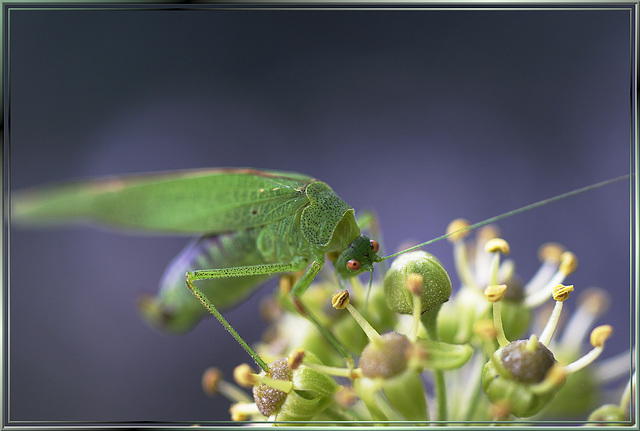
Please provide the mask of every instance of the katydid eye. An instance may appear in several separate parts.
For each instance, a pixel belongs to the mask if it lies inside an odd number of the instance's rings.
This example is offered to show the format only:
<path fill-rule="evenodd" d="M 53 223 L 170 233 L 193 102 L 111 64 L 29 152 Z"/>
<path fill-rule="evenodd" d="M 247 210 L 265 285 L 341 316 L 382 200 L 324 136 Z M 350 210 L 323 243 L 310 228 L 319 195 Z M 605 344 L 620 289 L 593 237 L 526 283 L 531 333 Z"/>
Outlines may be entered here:
<path fill-rule="evenodd" d="M 370 242 L 371 250 L 375 253 L 377 253 L 379 250 L 379 244 L 378 242 L 374 240 L 370 240 Z"/>
<path fill-rule="evenodd" d="M 359 270 L 361 267 L 361 265 L 359 261 L 355 259 L 352 259 L 348 261 L 346 265 L 349 270 L 355 271 Z"/>

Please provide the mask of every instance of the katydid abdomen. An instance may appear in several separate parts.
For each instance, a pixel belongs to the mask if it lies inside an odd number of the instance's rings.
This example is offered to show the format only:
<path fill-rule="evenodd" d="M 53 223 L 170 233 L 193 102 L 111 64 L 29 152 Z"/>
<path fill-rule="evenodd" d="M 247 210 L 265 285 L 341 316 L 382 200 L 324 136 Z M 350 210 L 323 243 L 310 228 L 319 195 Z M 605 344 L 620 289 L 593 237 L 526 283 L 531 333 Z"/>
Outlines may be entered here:
<path fill-rule="evenodd" d="M 218 269 L 242 267 L 292 261 L 296 256 L 308 256 L 312 247 L 301 235 L 299 216 L 295 215 L 264 226 L 225 233 L 206 235 L 190 242 L 169 265 L 161 278 L 159 292 L 155 296 L 145 295 L 139 303 L 139 308 L 145 320 L 163 331 L 177 334 L 187 332 L 209 313 L 185 286 L 185 272 L 214 268 Z M 241 303 L 269 278 L 268 274 L 234 277 L 226 277 L 199 280 L 198 285 L 205 295 L 213 301 L 218 309 L 225 310 L 233 307 Z"/>
<path fill-rule="evenodd" d="M 178 334 L 186 332 L 193 328 L 208 312 L 185 286 L 185 272 L 209 268 L 222 268 L 267 263 L 256 247 L 257 231 L 249 230 L 205 236 L 190 242 L 171 263 L 166 269 L 160 281 L 160 288 L 156 295 L 145 294 L 138 303 L 141 314 L 152 326 L 165 332 Z M 198 285 L 222 309 L 228 309 L 240 303 L 252 293 L 269 277 L 261 275 L 203 280 Z"/>

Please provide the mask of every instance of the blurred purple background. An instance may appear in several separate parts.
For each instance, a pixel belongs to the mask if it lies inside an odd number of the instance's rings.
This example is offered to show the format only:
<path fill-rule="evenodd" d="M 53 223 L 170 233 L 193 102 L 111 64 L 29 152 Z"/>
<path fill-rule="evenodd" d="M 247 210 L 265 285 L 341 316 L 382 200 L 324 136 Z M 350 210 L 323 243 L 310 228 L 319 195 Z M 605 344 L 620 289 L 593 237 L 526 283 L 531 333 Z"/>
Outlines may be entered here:
<path fill-rule="evenodd" d="M 380 217 L 386 251 L 394 251 L 406 240 L 422 241 L 441 235 L 452 218 L 461 217 L 476 221 L 576 188 L 630 172 L 630 13 L 622 10 L 445 11 L 60 10 L 12 10 L 10 24 L 10 161 L 10 186 L 15 189 L 68 178 L 201 167 L 236 166 L 301 171 L 325 181 L 356 210 L 374 209 Z M 229 375 L 235 365 L 251 360 L 215 320 L 209 318 L 188 335 L 173 338 L 153 331 L 136 315 L 135 300 L 142 292 L 154 292 L 163 270 L 188 239 L 176 237 L 126 235 L 83 227 L 57 230 L 10 230 L 10 420 L 180 421 L 228 420 L 228 401 L 208 398 L 200 388 L 203 369 L 214 364 Z M 537 246 L 548 241 L 559 241 L 577 254 L 581 267 L 566 280 L 578 289 L 599 285 L 614 295 L 610 312 L 598 322 L 616 326 L 604 357 L 627 350 L 630 342 L 629 182 L 622 182 L 499 222 L 504 237 L 509 241 L 519 274 L 528 280 L 538 267 Z M 255 318 L 259 298 L 272 293 L 273 281 L 245 304 L 224 315 L 249 342 L 258 340 L 265 324 Z M 450 244 L 444 241 L 428 247 L 453 272 Z"/>

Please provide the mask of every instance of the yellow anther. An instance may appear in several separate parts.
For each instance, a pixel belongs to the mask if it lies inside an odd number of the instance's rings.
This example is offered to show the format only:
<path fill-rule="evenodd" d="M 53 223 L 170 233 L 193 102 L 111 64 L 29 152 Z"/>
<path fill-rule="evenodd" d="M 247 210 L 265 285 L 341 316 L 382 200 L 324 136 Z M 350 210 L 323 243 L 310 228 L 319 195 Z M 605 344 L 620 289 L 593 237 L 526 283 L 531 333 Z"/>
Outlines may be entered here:
<path fill-rule="evenodd" d="M 490 224 L 479 228 L 476 234 L 477 240 L 480 244 L 484 244 L 490 239 L 499 237 L 500 231 L 497 225 Z"/>
<path fill-rule="evenodd" d="M 297 348 L 289 355 L 288 360 L 288 365 L 290 369 L 294 370 L 298 368 L 302 363 L 306 354 L 303 348 Z"/>
<path fill-rule="evenodd" d="M 499 252 L 504 255 L 508 255 L 510 253 L 510 249 L 507 241 L 501 238 L 492 238 L 486 242 L 485 247 L 485 251 L 491 253 Z"/>
<path fill-rule="evenodd" d="M 574 287 L 575 286 L 571 285 L 566 286 L 561 284 L 557 284 L 553 289 L 552 294 L 553 298 L 555 301 L 564 302 L 569 296 L 570 292 L 574 291 Z"/>
<path fill-rule="evenodd" d="M 242 404 L 235 404 L 230 407 L 229 411 L 231 416 L 231 420 L 234 421 L 246 421 L 248 420 L 250 416 L 244 411 L 243 406 Z"/>
<path fill-rule="evenodd" d="M 447 228 L 446 234 L 454 233 L 447 238 L 451 242 L 455 242 L 460 240 L 467 236 L 470 230 L 465 230 L 460 232 L 456 232 L 469 226 L 469 222 L 467 220 L 460 218 L 451 221 Z"/>
<path fill-rule="evenodd" d="M 234 368 L 233 375 L 234 379 L 240 386 L 245 387 L 249 387 L 253 386 L 258 383 L 258 379 L 254 372 L 248 364 L 244 363 Z"/>
<path fill-rule="evenodd" d="M 422 275 L 416 273 L 412 273 L 407 276 L 406 283 L 407 290 L 416 296 L 420 297 L 422 292 L 422 287 L 424 279 Z"/>
<path fill-rule="evenodd" d="M 346 307 L 350 300 L 349 293 L 347 290 L 343 290 L 334 294 L 332 297 L 332 304 L 333 308 L 338 309 L 343 309 Z"/>
<path fill-rule="evenodd" d="M 348 408 L 354 405 L 359 398 L 355 392 L 351 387 L 347 386 L 342 386 L 339 392 L 334 395 L 335 400 L 340 406 Z"/>
<path fill-rule="evenodd" d="M 360 368 L 355 368 L 350 370 L 349 378 L 353 381 L 357 379 L 362 378 L 362 369 Z"/>
<path fill-rule="evenodd" d="M 218 388 L 219 384 L 222 379 L 222 373 L 219 369 L 214 367 L 209 367 L 211 368 L 206 369 L 202 377 L 201 382 L 203 390 L 207 395 L 214 395 L 218 392 Z"/>
<path fill-rule="evenodd" d="M 608 309 L 610 304 L 610 299 L 608 293 L 602 289 L 595 287 L 591 287 L 580 291 L 581 295 L 578 299 L 578 304 L 592 314 L 599 315 Z"/>
<path fill-rule="evenodd" d="M 481 319 L 483 320 L 478 320 L 474 322 L 472 327 L 473 333 L 484 339 L 488 339 L 492 340 L 496 338 L 497 332 L 493 323 L 490 319 Z"/>
<path fill-rule="evenodd" d="M 550 242 L 546 243 L 539 247 L 538 252 L 538 257 L 541 262 L 545 262 L 548 261 L 557 263 L 561 263 L 561 257 L 562 253 L 566 251 L 565 247 L 558 243 Z"/>
<path fill-rule="evenodd" d="M 608 325 L 602 325 L 593 329 L 590 336 L 590 342 L 593 347 L 603 347 L 604 343 L 612 334 L 613 330 L 612 326 Z"/>
<path fill-rule="evenodd" d="M 565 276 L 570 274 L 576 270 L 578 263 L 577 258 L 574 253 L 568 251 L 562 252 L 559 271 L 563 273 Z"/>
<path fill-rule="evenodd" d="M 490 285 L 484 290 L 484 294 L 486 298 L 489 302 L 497 302 L 501 300 L 504 296 L 507 289 L 507 284 L 502 284 L 500 285 Z"/>
<path fill-rule="evenodd" d="M 499 400 L 489 406 L 488 412 L 490 416 L 494 418 L 495 421 L 503 421 L 507 419 L 512 412 L 512 407 L 508 400 Z"/>
<path fill-rule="evenodd" d="M 278 285 L 281 293 L 285 295 L 289 294 L 290 293 L 293 286 L 293 283 L 292 278 L 289 274 L 285 274 L 285 275 L 280 276 Z"/>
<path fill-rule="evenodd" d="M 304 271 L 300 271 L 296 272 L 292 272 L 280 276 L 279 281 L 279 285 L 280 291 L 284 294 L 288 294 L 297 282 L 303 275 Z"/>
<path fill-rule="evenodd" d="M 610 325 L 602 325 L 593 329 L 590 336 L 590 342 L 593 347 L 593 349 L 577 360 L 569 364 L 564 367 L 566 372 L 569 373 L 577 372 L 593 362 L 599 357 L 604 350 L 604 342 L 612 335 L 613 329 Z"/>

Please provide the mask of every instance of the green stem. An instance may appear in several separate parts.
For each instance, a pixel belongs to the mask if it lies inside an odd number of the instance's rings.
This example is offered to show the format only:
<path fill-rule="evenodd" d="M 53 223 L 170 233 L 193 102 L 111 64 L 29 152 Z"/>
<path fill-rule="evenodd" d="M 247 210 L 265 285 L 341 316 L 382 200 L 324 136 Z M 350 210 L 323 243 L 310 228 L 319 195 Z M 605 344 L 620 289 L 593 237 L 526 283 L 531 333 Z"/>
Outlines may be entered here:
<path fill-rule="evenodd" d="M 314 324 L 319 331 L 331 345 L 335 348 L 337 352 L 343 356 L 349 369 L 354 369 L 354 361 L 352 356 L 341 343 L 311 312 L 303 303 L 299 297 L 294 296 L 293 300 L 300 313 Z"/>
<path fill-rule="evenodd" d="M 467 421 L 471 421 L 475 414 L 482 391 L 482 371 L 487 360 L 485 355 L 480 349 L 474 359 L 472 366 L 471 378 L 469 380 L 468 388 L 470 388 L 471 394 L 471 398 L 468 399 L 464 398 L 463 404 L 466 405 L 461 416 L 462 420 Z"/>
<path fill-rule="evenodd" d="M 363 402 L 370 414 L 371 414 L 372 420 L 377 421 L 389 421 L 389 419 L 382 410 L 378 404 L 375 398 L 375 394 L 377 390 L 369 390 L 365 391 L 358 392 L 359 397 Z"/>
<path fill-rule="evenodd" d="M 324 259 L 323 255 L 319 255 L 309 266 L 306 271 L 293 287 L 290 293 L 294 303 L 300 313 L 311 321 L 332 346 L 344 357 L 349 368 L 354 368 L 354 362 L 352 356 L 342 344 L 311 312 L 302 301 L 301 296 L 310 285 L 323 266 Z"/>
<path fill-rule="evenodd" d="M 622 411 L 626 412 L 629 411 L 629 415 L 625 417 L 629 418 L 631 413 L 629 408 L 631 395 L 635 388 L 635 379 L 636 375 L 634 371 L 631 380 L 627 384 L 623 393 L 620 400 L 619 407 Z"/>
<path fill-rule="evenodd" d="M 493 318 L 494 326 L 497 332 L 497 339 L 499 344 L 501 348 L 507 346 L 509 342 L 505 334 L 502 322 L 500 306 L 500 301 L 498 301 L 493 303 Z"/>
<path fill-rule="evenodd" d="M 475 385 L 474 384 L 473 395 L 469 402 L 467 411 L 465 417 L 462 419 L 465 421 L 471 421 L 475 413 L 481 393 L 481 388 L 482 386 L 480 381 L 479 384 Z"/>
<path fill-rule="evenodd" d="M 444 421 L 448 420 L 447 407 L 447 397 L 446 386 L 444 376 L 444 372 L 441 370 L 434 370 L 434 378 L 436 398 L 437 408 L 437 421 Z M 422 320 L 426 327 L 429 338 L 435 341 L 439 341 L 437 330 L 437 314 L 441 306 L 438 306 L 436 310 L 428 311 L 423 314 L 423 318 Z"/>
<path fill-rule="evenodd" d="M 434 379 L 436 395 L 437 409 L 437 415 L 438 421 L 447 421 L 448 419 L 447 409 L 446 386 L 444 378 L 444 372 L 441 370 L 434 370 Z"/>

